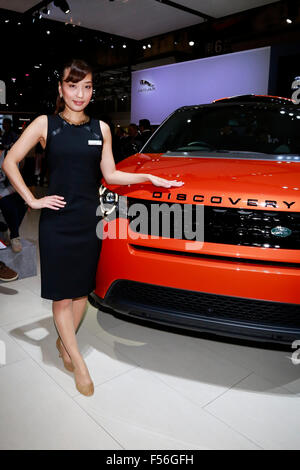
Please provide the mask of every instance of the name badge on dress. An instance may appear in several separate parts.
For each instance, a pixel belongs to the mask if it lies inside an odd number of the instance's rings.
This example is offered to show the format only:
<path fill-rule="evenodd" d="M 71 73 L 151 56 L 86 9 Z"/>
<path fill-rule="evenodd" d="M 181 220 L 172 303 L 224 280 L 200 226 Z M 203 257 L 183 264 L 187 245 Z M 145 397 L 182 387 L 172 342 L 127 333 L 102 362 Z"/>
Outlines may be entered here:
<path fill-rule="evenodd" d="M 88 140 L 88 145 L 102 145 L 102 140 Z"/>

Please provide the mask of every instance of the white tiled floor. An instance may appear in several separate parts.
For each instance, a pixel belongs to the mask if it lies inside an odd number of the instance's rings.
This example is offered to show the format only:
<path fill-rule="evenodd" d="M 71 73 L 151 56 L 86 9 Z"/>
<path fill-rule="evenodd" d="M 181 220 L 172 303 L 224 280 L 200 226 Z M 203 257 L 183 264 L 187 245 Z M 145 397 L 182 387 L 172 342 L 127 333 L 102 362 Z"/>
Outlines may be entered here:
<path fill-rule="evenodd" d="M 56 333 L 52 319 L 51 302 L 40 298 L 40 280 L 37 276 L 0 285 L 0 421 L 0 449 L 182 449 L 300 449 L 299 425 L 300 419 L 300 365 L 293 365 L 289 352 L 234 344 L 220 340 L 216 341 L 138 325 L 98 311 L 90 305 L 78 334 L 78 341 L 95 384 L 95 394 L 91 397 L 85 397 L 77 392 L 72 374 L 65 370 L 55 348 Z M 32 211 L 25 216 L 21 231 L 23 237 L 37 242 L 38 211 Z"/>

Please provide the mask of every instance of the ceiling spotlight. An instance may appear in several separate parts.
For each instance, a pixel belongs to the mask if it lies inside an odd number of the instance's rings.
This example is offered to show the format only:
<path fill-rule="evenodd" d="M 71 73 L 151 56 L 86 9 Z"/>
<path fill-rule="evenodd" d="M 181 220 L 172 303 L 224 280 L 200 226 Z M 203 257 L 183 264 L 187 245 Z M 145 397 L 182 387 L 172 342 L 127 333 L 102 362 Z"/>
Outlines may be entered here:
<path fill-rule="evenodd" d="M 297 18 L 299 12 L 298 9 L 299 8 L 295 2 L 290 0 L 288 0 L 287 5 L 287 9 L 286 22 L 289 24 L 293 23 Z"/>
<path fill-rule="evenodd" d="M 192 46 L 196 45 L 195 44 L 195 42 L 193 41 L 189 41 L 189 45 Z"/>
<path fill-rule="evenodd" d="M 59 8 L 66 14 L 70 12 L 70 8 L 66 0 L 54 0 L 54 5 Z"/>
<path fill-rule="evenodd" d="M 42 13 L 48 15 L 50 14 L 50 9 L 46 7 L 45 6 L 42 10 Z"/>

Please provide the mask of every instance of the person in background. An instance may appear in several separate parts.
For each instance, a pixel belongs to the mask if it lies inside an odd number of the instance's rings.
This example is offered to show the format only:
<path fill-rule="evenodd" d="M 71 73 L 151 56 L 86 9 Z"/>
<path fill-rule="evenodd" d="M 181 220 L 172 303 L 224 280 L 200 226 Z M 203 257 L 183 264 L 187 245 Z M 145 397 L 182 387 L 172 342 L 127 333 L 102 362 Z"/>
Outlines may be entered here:
<path fill-rule="evenodd" d="M 139 129 L 141 134 L 142 144 L 144 145 L 148 139 L 149 139 L 152 134 L 152 132 L 150 122 L 148 119 L 143 119 L 139 120 Z"/>
<path fill-rule="evenodd" d="M 128 137 L 124 140 L 123 151 L 123 158 L 125 158 L 131 155 L 133 155 L 139 152 L 139 151 L 143 145 L 143 140 L 139 131 L 138 127 L 135 123 L 131 123 L 128 127 Z"/>
<path fill-rule="evenodd" d="M 17 135 L 12 128 L 12 123 L 11 119 L 7 118 L 4 118 L 2 123 L 3 131 L 1 143 L 2 143 L 4 150 L 8 151 L 17 140 L 18 139 L 18 135 Z"/>
<path fill-rule="evenodd" d="M 115 126 L 115 130 L 114 134 L 113 141 L 115 140 L 116 147 L 117 151 L 114 155 L 115 155 L 115 163 L 117 163 L 122 160 L 124 159 L 124 149 L 126 145 L 128 139 L 128 135 L 125 129 L 119 125 Z"/>
<path fill-rule="evenodd" d="M 13 252 L 17 253 L 22 250 L 22 246 L 19 234 L 19 228 L 28 208 L 23 199 L 15 190 L 7 178 L 2 168 L 3 163 L 6 153 L 4 149 L 0 147 L 0 209 L 10 232 L 10 241 L 8 235 L 4 241 L 7 245 L 11 245 Z"/>
<path fill-rule="evenodd" d="M 0 261 L 0 281 L 7 282 L 16 280 L 18 277 L 18 273 L 13 270 L 7 266 L 4 262 Z"/>
<path fill-rule="evenodd" d="M 16 280 L 18 277 L 18 273 L 13 270 L 6 265 L 3 261 L 0 261 L 0 281 L 7 282 Z M 6 249 L 7 247 L 5 243 L 1 238 L 1 232 L 5 232 L 7 229 L 7 224 L 0 220 L 0 250 Z"/>
<path fill-rule="evenodd" d="M 122 160 L 123 156 L 122 149 L 122 141 L 121 136 L 125 135 L 124 134 L 124 130 L 120 131 L 118 130 L 121 128 L 115 126 L 110 116 L 105 114 L 104 116 L 104 114 L 100 116 L 101 121 L 102 120 L 109 126 L 111 134 L 112 140 L 112 149 L 115 160 L 115 164 Z"/>
<path fill-rule="evenodd" d="M 127 138 L 127 134 L 124 128 L 118 125 L 116 127 L 115 133 L 116 137 L 120 140 L 125 139 Z"/>
<path fill-rule="evenodd" d="M 0 261 L 0 281 L 7 282 L 16 280 L 18 277 L 18 273 L 13 270 L 6 265 L 3 261 Z M 1 232 L 5 232 L 7 229 L 7 224 L 0 220 L 0 238 L 1 236 Z M 1 238 L 0 239 L 0 250 L 5 249 L 8 247 L 6 245 Z"/>

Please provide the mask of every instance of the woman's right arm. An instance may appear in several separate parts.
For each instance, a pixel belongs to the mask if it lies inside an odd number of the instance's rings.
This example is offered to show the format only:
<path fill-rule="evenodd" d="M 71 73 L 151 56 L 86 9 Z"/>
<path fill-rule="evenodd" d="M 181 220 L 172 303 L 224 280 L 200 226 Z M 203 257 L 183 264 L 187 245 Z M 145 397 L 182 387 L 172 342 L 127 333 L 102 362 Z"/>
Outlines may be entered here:
<path fill-rule="evenodd" d="M 42 142 L 46 143 L 47 133 L 47 115 L 41 115 L 32 122 L 24 131 L 19 138 L 11 148 L 7 154 L 2 165 L 2 169 L 5 173 L 12 185 L 30 207 L 34 209 L 40 209 L 46 207 L 57 210 L 61 207 L 64 207 L 65 203 L 62 196 L 55 195 L 51 196 L 46 196 L 42 198 L 36 199 L 25 183 L 23 178 L 19 170 L 18 165 L 24 158 L 27 154 L 38 142 Z"/>

